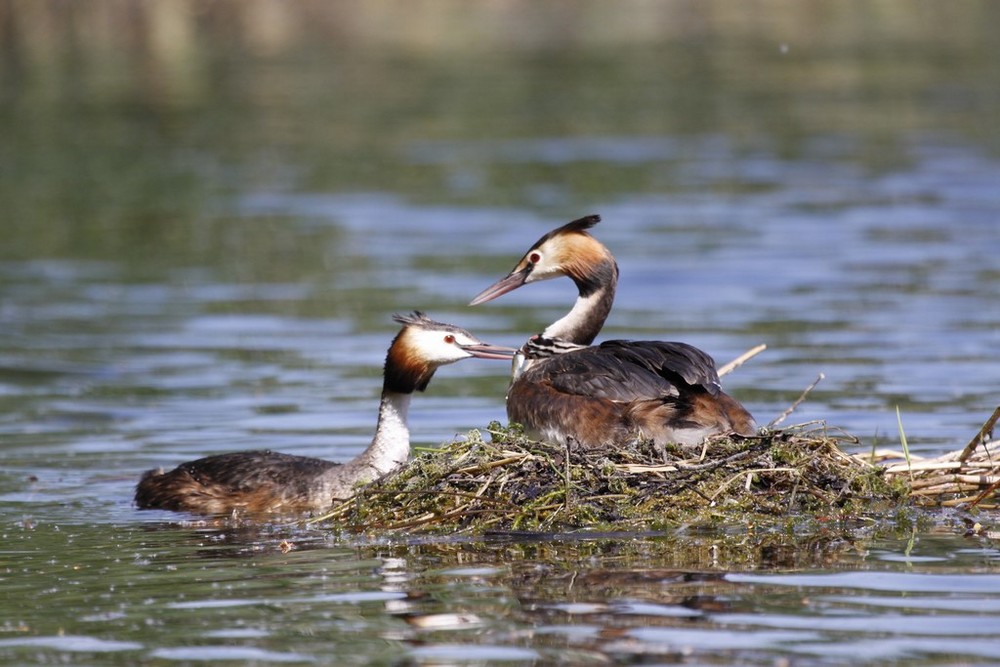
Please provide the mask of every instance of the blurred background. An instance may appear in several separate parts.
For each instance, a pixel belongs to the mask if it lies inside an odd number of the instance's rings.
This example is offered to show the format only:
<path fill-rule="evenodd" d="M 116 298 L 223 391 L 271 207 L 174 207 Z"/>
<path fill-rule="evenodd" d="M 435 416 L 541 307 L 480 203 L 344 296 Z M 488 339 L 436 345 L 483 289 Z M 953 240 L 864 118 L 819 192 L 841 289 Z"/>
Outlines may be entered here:
<path fill-rule="evenodd" d="M 30 475 L 65 466 L 117 469 L 124 480 L 107 492 L 127 503 L 131 481 L 145 467 L 252 445 L 342 459 L 362 448 L 372 428 L 384 351 L 394 329 L 390 313 L 420 308 L 498 343 L 517 344 L 561 315 L 576 295 L 568 280 L 532 286 L 485 306 L 466 308 L 469 298 L 503 274 L 544 231 L 584 214 L 604 215 L 594 233 L 614 251 L 623 270 L 618 300 L 603 336 L 684 340 L 706 349 L 721 363 L 762 341 L 771 348 L 725 381 L 764 424 L 779 414 L 821 371 L 828 376 L 790 422 L 820 419 L 862 437 L 861 448 L 897 440 L 897 406 L 914 446 L 935 452 L 962 446 L 996 405 L 1000 234 L 1000 45 L 1000 6 L 992 2 L 675 2 L 387 1 L 374 2 L 2 0 L 0 9 L 0 419 L 6 457 Z M 502 417 L 507 368 L 471 362 L 444 371 L 414 409 L 415 439 L 428 445 Z"/>

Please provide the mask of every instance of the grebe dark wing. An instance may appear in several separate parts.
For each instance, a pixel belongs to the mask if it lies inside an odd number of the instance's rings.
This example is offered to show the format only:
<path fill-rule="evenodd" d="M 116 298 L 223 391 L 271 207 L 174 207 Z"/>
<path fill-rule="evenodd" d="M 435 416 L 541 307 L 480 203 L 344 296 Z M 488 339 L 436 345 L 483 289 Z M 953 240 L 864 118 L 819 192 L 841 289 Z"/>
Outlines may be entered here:
<path fill-rule="evenodd" d="M 616 340 L 550 357 L 526 372 L 524 380 L 531 382 L 544 382 L 559 392 L 623 402 L 677 396 L 684 387 L 700 388 L 713 396 L 719 394 L 719 382 L 712 357 L 688 344 L 652 341 L 629 342 Z"/>
<path fill-rule="evenodd" d="M 714 396 L 722 389 L 714 359 L 701 349 L 681 342 L 611 340 L 601 344 L 599 348 L 624 363 L 643 368 L 673 383 L 679 379 L 691 387 L 700 386 Z"/>
<path fill-rule="evenodd" d="M 211 507 L 213 512 L 223 512 L 232 507 L 243 507 L 252 511 L 266 511 L 282 507 L 289 509 L 305 507 L 318 477 L 324 472 L 341 464 L 320 459 L 260 450 L 235 452 L 206 457 L 182 464 L 167 472 L 152 470 L 146 473 L 137 488 L 135 500 L 139 508 L 200 511 L 201 507 Z"/>
<path fill-rule="evenodd" d="M 308 457 L 285 454 L 268 450 L 237 452 L 207 457 L 183 464 L 179 467 L 193 477 L 203 481 L 236 490 L 256 487 L 262 484 L 271 484 L 283 486 L 293 486 L 297 480 L 308 479 L 310 475 L 342 465 L 341 463 Z"/>

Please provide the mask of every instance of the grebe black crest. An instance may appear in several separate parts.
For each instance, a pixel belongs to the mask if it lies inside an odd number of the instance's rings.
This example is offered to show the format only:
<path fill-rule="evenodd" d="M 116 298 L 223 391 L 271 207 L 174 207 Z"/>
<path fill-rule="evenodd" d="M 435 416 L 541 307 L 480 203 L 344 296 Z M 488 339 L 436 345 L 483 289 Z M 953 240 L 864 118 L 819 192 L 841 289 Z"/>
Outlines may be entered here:
<path fill-rule="evenodd" d="M 408 408 L 413 392 L 425 390 L 437 368 L 467 358 L 510 359 L 515 350 L 484 343 L 462 328 L 432 320 L 421 312 L 393 316 L 402 326 L 389 347 L 385 361 L 383 388 L 374 438 L 367 448 L 351 461 L 342 464 L 319 459 L 264 451 L 237 452 L 207 457 L 185 463 L 170 471 L 150 470 L 144 474 L 136 488 L 135 503 L 139 509 L 160 509 L 217 515 L 241 511 L 253 514 L 271 512 L 296 512 L 324 509 L 336 500 L 350 497 L 358 486 L 375 480 L 401 467 L 409 455 Z"/>
<path fill-rule="evenodd" d="M 509 421 L 522 424 L 530 435 L 554 442 L 571 443 L 588 448 L 614 446 L 639 438 L 651 440 L 660 446 L 672 443 L 688 446 L 700 444 L 707 436 L 719 434 L 753 435 L 757 427 L 750 413 L 734 399 L 723 392 L 713 358 L 691 345 L 677 342 L 614 340 L 591 346 L 612 308 L 619 271 L 612 253 L 588 232 L 601 218 L 595 214 L 570 222 L 542 236 L 522 257 L 511 272 L 476 296 L 470 305 L 482 304 L 530 283 L 566 275 L 578 286 L 578 296 L 570 312 L 527 341 L 515 357 L 513 377 L 506 400 Z"/>

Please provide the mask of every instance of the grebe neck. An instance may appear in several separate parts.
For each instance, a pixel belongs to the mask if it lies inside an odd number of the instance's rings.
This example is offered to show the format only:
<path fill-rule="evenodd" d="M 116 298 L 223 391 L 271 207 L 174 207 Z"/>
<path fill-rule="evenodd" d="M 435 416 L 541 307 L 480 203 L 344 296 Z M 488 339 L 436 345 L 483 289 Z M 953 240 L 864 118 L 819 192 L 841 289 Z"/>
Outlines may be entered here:
<path fill-rule="evenodd" d="M 365 451 L 347 465 L 358 466 L 358 476 L 356 484 L 371 481 L 401 467 L 408 459 L 410 451 L 410 435 L 407 420 L 412 393 L 403 393 L 387 390 L 383 390 L 376 429 L 372 442 Z M 371 472 L 365 475 L 366 470 Z"/>
<path fill-rule="evenodd" d="M 600 332 L 612 308 L 616 287 L 616 279 L 608 283 L 587 290 L 578 282 L 580 293 L 569 313 L 546 328 L 541 335 L 546 338 L 557 339 L 581 345 L 590 345 Z M 612 276 L 617 277 L 617 266 Z"/>

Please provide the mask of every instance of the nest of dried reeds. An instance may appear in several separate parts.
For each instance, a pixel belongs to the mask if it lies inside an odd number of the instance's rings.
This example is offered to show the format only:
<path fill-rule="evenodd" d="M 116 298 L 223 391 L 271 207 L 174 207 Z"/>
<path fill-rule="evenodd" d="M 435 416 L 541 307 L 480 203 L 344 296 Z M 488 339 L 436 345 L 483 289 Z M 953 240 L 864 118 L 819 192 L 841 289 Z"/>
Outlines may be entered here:
<path fill-rule="evenodd" d="M 682 450 L 663 452 L 643 442 L 607 451 L 585 451 L 529 440 L 519 432 L 492 423 L 484 434 L 478 430 L 440 449 L 419 454 L 403 470 L 359 490 L 358 494 L 319 518 L 350 532 L 423 531 L 443 530 L 450 533 L 524 530 L 553 532 L 580 529 L 648 530 L 680 525 L 745 525 L 761 521 L 798 523 L 804 518 L 837 519 L 897 505 L 906 497 L 906 486 L 885 475 L 882 467 L 845 453 L 842 446 L 858 442 L 848 435 L 830 432 L 821 423 L 764 432 L 751 438 L 712 438 L 696 456 Z"/>
<path fill-rule="evenodd" d="M 996 493 L 1000 487 L 1000 441 L 993 440 L 993 431 L 1000 417 L 999 406 L 978 432 L 962 450 L 951 452 L 937 458 L 925 458 L 913 454 L 908 451 L 878 450 L 868 460 L 879 461 L 888 477 L 902 480 L 909 486 L 912 499 L 920 506 L 931 506 L 994 509 L 1000 508 Z"/>

